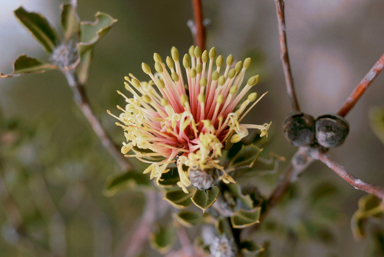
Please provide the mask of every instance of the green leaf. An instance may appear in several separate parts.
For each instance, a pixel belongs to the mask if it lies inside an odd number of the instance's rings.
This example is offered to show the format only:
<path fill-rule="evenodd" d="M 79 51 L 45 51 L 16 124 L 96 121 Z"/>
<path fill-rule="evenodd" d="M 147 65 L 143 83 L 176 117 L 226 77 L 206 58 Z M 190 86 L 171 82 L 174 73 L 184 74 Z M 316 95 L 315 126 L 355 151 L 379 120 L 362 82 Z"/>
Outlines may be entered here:
<path fill-rule="evenodd" d="M 376 107 L 370 110 L 370 124 L 372 129 L 378 138 L 384 143 L 384 106 L 380 106 L 382 107 Z"/>
<path fill-rule="evenodd" d="M 219 194 L 219 189 L 216 185 L 215 187 L 213 187 L 209 190 L 197 190 L 191 199 L 194 204 L 205 212 L 205 210 L 211 206 L 216 200 Z"/>
<path fill-rule="evenodd" d="M 382 207 L 381 202 L 376 196 L 369 194 L 360 198 L 358 202 L 359 210 L 359 211 L 367 216 L 371 216 L 380 217 L 383 213 L 383 205 Z"/>
<path fill-rule="evenodd" d="M 113 175 L 107 178 L 107 181 L 104 190 L 104 194 L 107 196 L 112 196 L 115 194 L 120 191 L 134 188 L 138 186 L 146 186 L 150 185 L 150 181 L 148 176 L 144 174 L 138 173 L 131 171 L 130 171 L 123 174 L 115 175 Z"/>
<path fill-rule="evenodd" d="M 237 153 L 230 162 L 226 171 L 229 172 L 237 169 L 248 168 L 254 167 L 253 166 L 263 149 L 261 149 L 254 145 L 242 145 L 241 149 Z"/>
<path fill-rule="evenodd" d="M 80 26 L 81 36 L 81 41 L 78 45 L 78 51 L 80 56 L 86 52 L 92 49 L 97 42 L 107 33 L 117 20 L 112 18 L 110 15 L 103 13 L 99 12 L 95 14 L 96 18 L 96 21 L 92 23 L 93 22 L 81 22 Z"/>
<path fill-rule="evenodd" d="M 164 199 L 171 203 L 174 207 L 179 209 L 188 207 L 189 206 L 192 204 L 191 197 L 193 193 L 187 194 L 183 191 L 179 189 L 175 189 L 177 190 L 174 190 L 166 192 Z"/>
<path fill-rule="evenodd" d="M 259 220 L 261 209 L 260 207 L 257 207 L 252 210 L 247 210 L 241 209 L 234 214 L 230 219 L 231 219 L 232 226 L 235 228 L 244 228 L 250 226 L 254 224 L 259 223 Z"/>
<path fill-rule="evenodd" d="M 48 53 L 52 53 L 54 48 L 56 47 L 59 41 L 56 31 L 52 28 L 46 18 L 40 14 L 26 11 L 23 7 L 19 7 L 18 9 L 14 11 L 15 14 L 18 19 L 36 39 L 41 43 L 44 48 Z"/>
<path fill-rule="evenodd" d="M 203 220 L 202 216 L 200 212 L 184 210 L 182 212 L 181 210 L 178 214 L 174 213 L 173 216 L 176 220 L 182 224 L 182 225 L 190 228 L 198 224 Z"/>
<path fill-rule="evenodd" d="M 179 175 L 177 169 L 171 169 L 169 172 L 165 173 L 163 173 L 159 179 L 157 181 L 158 185 L 162 187 L 172 187 L 176 185 L 180 180 Z"/>
<path fill-rule="evenodd" d="M 372 256 L 384 256 L 384 232 L 383 230 L 379 228 L 375 228 L 372 234 L 373 234 L 373 240 L 374 238 L 373 247 L 374 245 Z"/>
<path fill-rule="evenodd" d="M 83 85 L 86 83 L 89 73 L 93 56 L 93 51 L 91 50 L 89 50 L 80 57 L 80 61 L 77 67 L 76 68 L 76 73 L 80 84 Z"/>
<path fill-rule="evenodd" d="M 34 58 L 28 57 L 25 55 L 20 55 L 15 61 L 13 65 L 13 73 L 9 74 L 4 74 L 0 73 L 0 78 L 16 77 L 19 76 L 32 73 L 42 73 L 48 70 L 56 69 L 57 68 L 55 65 L 48 63 L 44 63 Z"/>
<path fill-rule="evenodd" d="M 241 200 L 249 209 L 253 209 L 254 207 L 253 201 L 250 195 L 244 195 L 242 192 L 242 190 L 239 184 L 232 183 L 227 185 L 232 195 L 237 198 Z"/>
<path fill-rule="evenodd" d="M 306 230 L 307 233 L 312 239 L 317 240 L 325 244 L 326 245 L 330 245 L 330 244 L 335 242 L 336 238 L 333 233 L 331 229 L 325 224 L 320 224 L 316 223 L 312 220 L 307 220 L 302 222 L 303 225 Z"/>
<path fill-rule="evenodd" d="M 358 211 L 352 216 L 351 221 L 351 229 L 355 239 L 361 239 L 365 237 L 365 227 L 367 220 L 367 218 L 359 212 Z"/>
<path fill-rule="evenodd" d="M 358 239 L 364 238 L 365 234 L 365 226 L 369 218 L 379 218 L 383 216 L 384 210 L 384 200 L 380 201 L 378 198 L 373 195 L 368 194 L 364 196 L 359 199 L 358 204 L 359 209 L 355 212 L 351 219 L 351 228 L 355 238 Z"/>
<path fill-rule="evenodd" d="M 247 257 L 257 257 L 259 254 L 260 253 L 264 251 L 264 248 L 253 243 L 254 242 L 248 241 L 243 241 L 240 246 L 241 250 L 242 256 Z"/>
<path fill-rule="evenodd" d="M 65 39 L 68 43 L 68 41 L 76 32 L 78 34 L 80 21 L 76 12 L 75 6 L 71 4 L 65 4 L 61 5 L 62 12 L 61 17 L 61 23 L 63 30 L 65 34 Z"/>
<path fill-rule="evenodd" d="M 232 236 L 232 230 L 229 223 L 227 219 L 223 217 L 221 217 L 217 220 L 216 225 L 216 229 L 219 235 L 226 234 L 228 236 Z"/>
<path fill-rule="evenodd" d="M 269 153 L 270 157 L 271 158 L 267 159 L 260 157 L 257 158 L 257 162 L 255 162 L 250 170 L 241 170 L 237 172 L 236 173 L 236 179 L 247 180 L 255 176 L 257 176 L 269 174 L 273 174 L 277 172 L 279 165 L 280 161 L 285 161 L 285 158 L 272 152 Z"/>
<path fill-rule="evenodd" d="M 154 233 L 150 235 L 150 245 L 151 245 L 153 249 L 157 250 L 160 254 L 165 254 L 171 249 L 173 244 L 175 240 L 176 235 L 174 227 L 170 226 L 166 227 L 158 225 L 157 229 Z"/>
<path fill-rule="evenodd" d="M 321 201 L 327 201 L 335 196 L 336 196 L 339 191 L 337 187 L 331 183 L 327 182 L 328 183 L 322 183 L 314 187 L 315 188 L 311 190 L 310 195 L 310 202 L 313 206 Z"/>

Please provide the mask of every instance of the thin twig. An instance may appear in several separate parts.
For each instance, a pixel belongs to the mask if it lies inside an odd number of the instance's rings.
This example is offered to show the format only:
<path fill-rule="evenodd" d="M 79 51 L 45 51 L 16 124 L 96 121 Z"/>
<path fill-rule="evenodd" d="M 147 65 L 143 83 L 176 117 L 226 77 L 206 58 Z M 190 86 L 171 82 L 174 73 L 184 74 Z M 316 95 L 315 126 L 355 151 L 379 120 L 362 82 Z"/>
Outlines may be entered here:
<path fill-rule="evenodd" d="M 66 230 L 65 223 L 59 211 L 56 206 L 48 189 L 46 183 L 44 179 L 41 174 L 32 174 L 29 179 L 28 185 L 32 195 L 35 205 L 46 221 L 48 226 L 49 236 L 49 242 L 50 248 L 53 253 L 58 256 L 66 256 L 67 249 L 66 234 Z"/>
<path fill-rule="evenodd" d="M 338 115 L 343 116 L 343 117 L 347 115 L 349 111 L 353 108 L 356 103 L 360 98 L 368 87 L 384 68 L 384 53 L 375 64 L 358 85 L 347 99 L 343 105 L 338 112 Z"/>
<path fill-rule="evenodd" d="M 121 153 L 119 149 L 112 141 L 105 131 L 103 127 L 98 119 L 94 114 L 89 104 L 88 97 L 87 99 L 86 93 L 85 86 L 78 83 L 76 79 L 74 74 L 70 72 L 64 72 L 67 79 L 68 83 L 72 90 L 74 94 L 75 101 L 81 110 L 88 121 L 104 147 L 120 166 L 122 170 L 126 171 L 132 168 L 128 161 Z"/>
<path fill-rule="evenodd" d="M 353 186 L 356 189 L 358 189 L 374 195 L 378 197 L 383 199 L 384 197 L 384 188 L 379 187 L 365 182 L 360 179 L 357 178 L 346 171 L 342 166 L 338 164 L 333 160 L 326 154 L 319 152 L 316 155 L 320 161 L 321 161 L 325 164 L 343 179 Z"/>
<path fill-rule="evenodd" d="M 185 228 L 180 225 L 177 229 L 177 233 L 179 241 L 182 247 L 182 251 L 185 257 L 186 256 L 190 256 L 188 257 L 196 256 L 193 245 L 192 244 L 185 229 Z"/>
<path fill-rule="evenodd" d="M 29 235 L 26 230 L 26 224 L 25 224 L 18 206 L 10 194 L 7 188 L 0 168 L 0 203 L 4 212 L 7 217 L 9 224 L 19 237 L 18 240 L 19 247 L 18 248 L 20 251 L 23 246 L 28 251 L 35 250 L 39 256 L 43 256 L 58 257 L 57 255 L 53 253 L 48 249 L 46 245 L 36 240 Z"/>
<path fill-rule="evenodd" d="M 125 253 L 125 257 L 130 257 L 137 256 L 143 249 L 144 245 L 147 241 L 149 234 L 155 220 L 156 216 L 156 191 L 147 191 L 146 194 L 146 201 L 147 199 L 146 205 L 143 211 L 143 216 L 134 233 L 128 242 L 129 244 Z"/>
<path fill-rule="evenodd" d="M 300 174 L 313 162 L 313 158 L 309 157 L 308 153 L 309 149 L 303 147 L 298 150 L 292 158 L 291 161 L 280 177 L 279 182 L 270 196 L 268 203 L 265 210 L 263 210 L 260 220 L 264 219 L 270 209 L 274 207 L 283 197 L 293 182 L 295 182 Z"/>
<path fill-rule="evenodd" d="M 195 25 L 196 30 L 195 37 L 195 44 L 201 48 L 201 50 L 205 50 L 205 45 L 206 37 L 205 28 L 203 23 L 203 19 L 202 6 L 201 0 L 193 0 L 193 4 Z"/>
<path fill-rule="evenodd" d="M 285 4 L 283 0 L 275 0 L 276 9 L 277 13 L 278 24 L 280 44 L 281 58 L 282 63 L 284 71 L 285 78 L 287 90 L 291 103 L 292 107 L 294 111 L 300 111 L 299 105 L 295 91 L 292 74 L 289 60 L 287 40 L 286 32 L 285 17 Z"/>

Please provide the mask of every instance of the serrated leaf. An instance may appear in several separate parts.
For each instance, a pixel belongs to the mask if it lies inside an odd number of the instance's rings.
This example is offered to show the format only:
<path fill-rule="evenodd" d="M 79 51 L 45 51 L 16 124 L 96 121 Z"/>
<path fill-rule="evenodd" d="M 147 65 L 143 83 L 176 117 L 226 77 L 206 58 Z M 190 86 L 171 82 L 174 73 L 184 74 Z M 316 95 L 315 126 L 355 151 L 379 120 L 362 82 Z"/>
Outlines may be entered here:
<path fill-rule="evenodd" d="M 124 190 L 135 188 L 137 186 L 146 186 L 150 185 L 150 181 L 148 176 L 147 175 L 131 171 L 130 171 L 123 174 L 115 175 L 113 175 L 107 178 L 107 181 L 104 190 L 104 194 L 108 196 L 112 196 L 118 192 Z"/>
<path fill-rule="evenodd" d="M 173 215 L 173 217 L 181 224 L 186 227 L 188 227 L 190 228 L 200 223 L 203 219 L 201 213 L 195 211 L 183 210 L 176 214 L 175 212 Z"/>
<path fill-rule="evenodd" d="M 264 251 L 264 248 L 253 243 L 254 242 L 248 241 L 243 241 L 240 246 L 241 250 L 242 256 L 247 257 L 257 257 L 260 253 Z"/>
<path fill-rule="evenodd" d="M 216 185 L 215 187 L 213 187 L 209 190 L 197 190 L 191 199 L 194 204 L 205 212 L 205 210 L 211 206 L 216 200 L 219 194 L 219 189 Z"/>
<path fill-rule="evenodd" d="M 372 129 L 376 135 L 381 141 L 383 144 L 384 142 L 384 106 L 380 107 L 376 107 L 370 110 L 370 124 Z"/>
<path fill-rule="evenodd" d="M 164 187 L 171 187 L 176 186 L 177 182 L 181 181 L 180 180 L 180 179 L 177 169 L 171 169 L 170 171 L 166 173 L 162 173 L 162 175 L 158 178 L 157 183 L 159 186 Z"/>
<path fill-rule="evenodd" d="M 73 35 L 79 31 L 79 29 L 80 21 L 76 12 L 75 6 L 71 4 L 65 4 L 61 5 L 61 7 L 62 11 L 61 16 L 61 23 L 63 30 L 65 34 L 65 39 L 68 43 L 68 41 Z"/>
<path fill-rule="evenodd" d="M 253 209 L 254 207 L 253 201 L 250 195 L 244 195 L 242 192 L 242 190 L 239 184 L 232 183 L 227 185 L 232 195 L 237 198 L 241 200 L 249 209 Z"/>
<path fill-rule="evenodd" d="M 227 171 L 228 172 L 238 169 L 246 168 L 250 168 L 253 167 L 253 166 L 260 154 L 263 150 L 254 145 L 242 145 L 242 147 L 232 159 L 228 166 Z"/>
<path fill-rule="evenodd" d="M 112 18 L 110 15 L 103 13 L 99 12 L 95 14 L 96 18 L 96 21 L 92 23 L 93 22 L 81 22 L 80 26 L 81 36 L 81 41 L 78 45 L 78 51 L 80 56 L 86 52 L 92 49 L 97 42 L 107 33 L 117 20 Z"/>
<path fill-rule="evenodd" d="M 13 73 L 9 74 L 4 74 L 0 73 L 0 78 L 16 77 L 19 76 L 32 73 L 42 73 L 48 70 L 56 69 L 57 67 L 54 65 L 49 63 L 45 63 L 38 60 L 34 58 L 28 57 L 25 55 L 20 55 L 15 61 L 13 65 Z"/>
<path fill-rule="evenodd" d="M 44 48 L 48 53 L 52 53 L 55 48 L 59 42 L 59 40 L 56 32 L 51 26 L 44 16 L 40 14 L 26 11 L 23 7 L 19 7 L 18 9 L 14 11 L 15 14 L 18 19 L 35 38 L 41 43 Z"/>
<path fill-rule="evenodd" d="M 150 245 L 151 245 L 153 249 L 157 250 L 160 254 L 165 254 L 171 249 L 173 244 L 175 240 L 176 232 L 175 234 L 175 229 L 171 226 L 166 227 L 162 226 L 158 226 L 158 227 L 154 233 L 150 235 Z"/>
<path fill-rule="evenodd" d="M 83 85 L 86 83 L 89 73 L 93 56 L 93 50 L 89 50 L 80 57 L 80 61 L 76 68 L 76 72 L 78 80 L 81 85 Z"/>
<path fill-rule="evenodd" d="M 254 224 L 259 223 L 259 221 L 261 209 L 260 207 L 257 207 L 252 210 L 247 210 L 241 209 L 234 214 L 230 219 L 231 219 L 232 226 L 235 228 L 244 228 L 250 226 Z"/>
<path fill-rule="evenodd" d="M 179 209 L 188 207 L 189 206 L 192 204 L 191 197 L 193 194 L 193 192 L 186 194 L 184 191 L 177 189 L 175 190 L 174 190 L 166 192 L 164 199 L 171 203 L 175 208 L 179 208 Z"/>

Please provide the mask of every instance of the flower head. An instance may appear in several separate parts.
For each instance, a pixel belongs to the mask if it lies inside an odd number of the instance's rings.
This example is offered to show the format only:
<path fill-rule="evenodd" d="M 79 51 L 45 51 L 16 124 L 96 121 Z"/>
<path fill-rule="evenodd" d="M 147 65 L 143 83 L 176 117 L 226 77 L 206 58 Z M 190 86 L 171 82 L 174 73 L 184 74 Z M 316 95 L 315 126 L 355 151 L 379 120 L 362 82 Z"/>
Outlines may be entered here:
<path fill-rule="evenodd" d="M 245 124 L 240 123 L 247 114 L 265 94 L 258 98 L 256 93 L 248 93 L 252 87 L 258 83 L 258 75 L 252 77 L 243 85 L 244 75 L 251 62 L 250 57 L 233 65 L 233 56 L 229 55 L 224 66 L 224 61 L 221 55 L 216 58 L 215 48 L 202 53 L 199 47 L 192 46 L 189 51 L 189 55 L 185 54 L 181 64 L 179 60 L 179 54 L 177 49 L 173 46 L 171 53 L 172 58 L 167 57 L 165 64 L 156 52 L 154 56 L 156 73 L 153 73 L 149 65 L 142 63 L 142 69 L 151 79 L 146 82 L 141 82 L 131 74 L 125 78 L 125 88 L 132 93 L 133 98 L 129 98 L 118 92 L 125 97 L 127 104 L 125 108 L 117 107 L 123 112 L 119 115 L 117 125 L 122 127 L 125 133 L 126 142 L 123 143 L 122 152 L 127 157 L 134 157 L 151 164 L 143 173 L 150 173 L 150 177 L 160 179 L 162 173 L 168 172 L 167 165 L 176 162 L 180 180 L 178 184 L 184 191 L 188 192 L 186 188 L 194 181 L 194 185 L 200 185 L 202 190 L 209 188 L 209 183 L 213 186 L 218 179 L 227 183 L 235 182 L 225 171 L 219 159 L 222 155 L 222 150 L 228 141 L 235 143 L 248 135 L 248 129 L 261 129 L 261 136 L 267 135 L 270 124 L 259 125 Z M 199 184 L 199 173 L 203 178 Z M 184 66 L 185 74 L 181 71 Z M 132 150 L 134 154 L 128 154 Z"/>

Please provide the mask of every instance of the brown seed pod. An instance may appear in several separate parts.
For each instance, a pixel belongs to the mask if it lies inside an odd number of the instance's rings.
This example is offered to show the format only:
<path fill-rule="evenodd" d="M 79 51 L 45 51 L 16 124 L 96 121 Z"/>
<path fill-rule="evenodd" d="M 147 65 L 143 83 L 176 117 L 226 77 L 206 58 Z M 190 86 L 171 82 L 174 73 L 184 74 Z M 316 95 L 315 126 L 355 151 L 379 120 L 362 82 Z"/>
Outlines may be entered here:
<path fill-rule="evenodd" d="M 349 125 L 347 121 L 342 117 L 336 114 L 327 114 L 320 116 L 316 119 L 315 123 L 316 137 L 318 143 L 322 146 L 328 148 L 334 148 L 340 146 L 345 140 L 349 132 Z"/>
<path fill-rule="evenodd" d="M 297 146 L 307 146 L 311 145 L 314 141 L 315 137 L 315 125 L 314 118 L 310 115 L 303 113 L 297 112 L 288 115 L 285 119 L 283 124 L 283 128 L 284 134 L 287 139 L 292 145 Z"/>

